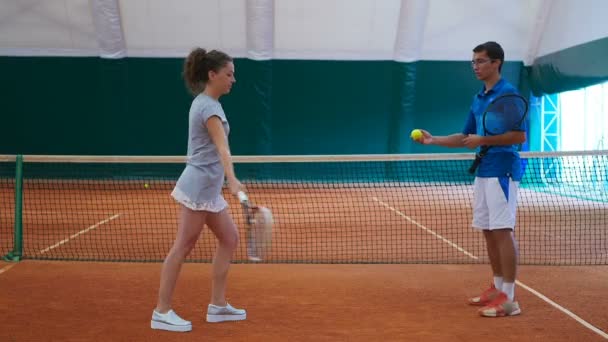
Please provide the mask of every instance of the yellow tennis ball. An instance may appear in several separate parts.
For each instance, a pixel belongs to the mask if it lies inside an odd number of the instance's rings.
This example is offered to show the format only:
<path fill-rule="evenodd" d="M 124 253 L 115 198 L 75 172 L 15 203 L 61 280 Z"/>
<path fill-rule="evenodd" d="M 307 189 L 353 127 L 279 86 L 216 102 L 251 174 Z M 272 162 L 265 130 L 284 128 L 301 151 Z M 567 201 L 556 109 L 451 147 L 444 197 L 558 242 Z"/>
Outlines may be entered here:
<path fill-rule="evenodd" d="M 410 135 L 411 139 L 418 141 L 422 139 L 423 138 L 423 134 L 421 130 L 419 129 L 413 129 Z"/>
<path fill-rule="evenodd" d="M 147 183 L 145 183 L 144 186 L 144 188 L 148 189 L 149 188 L 149 184 Z"/>

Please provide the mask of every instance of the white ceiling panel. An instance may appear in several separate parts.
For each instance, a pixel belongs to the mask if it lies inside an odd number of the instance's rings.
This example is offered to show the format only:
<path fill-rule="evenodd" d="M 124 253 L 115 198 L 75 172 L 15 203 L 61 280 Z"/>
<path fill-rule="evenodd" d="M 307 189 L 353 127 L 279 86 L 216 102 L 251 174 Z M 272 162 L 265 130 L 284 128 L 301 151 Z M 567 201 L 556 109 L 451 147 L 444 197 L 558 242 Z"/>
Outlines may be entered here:
<path fill-rule="evenodd" d="M 93 27 L 91 11 L 88 0 L 18 0 L 0 0 L 0 48 L 51 50 L 57 51 L 80 50 L 94 51 L 98 48 Z"/>
<path fill-rule="evenodd" d="M 396 42 L 398 31 L 401 38 L 413 39 L 419 37 L 412 53 L 400 50 L 399 55 L 428 60 L 468 60 L 475 44 L 491 40 L 499 42 L 505 48 L 507 60 L 526 60 L 572 46 L 608 36 L 608 26 L 604 15 L 608 12 L 608 0 L 429 0 L 423 15 L 403 13 L 400 8 L 421 8 L 421 0 L 306 0 L 183 0 L 176 1 L 158 0 L 120 0 L 116 17 L 122 29 L 116 35 L 123 40 L 127 56 L 144 56 L 165 57 L 184 56 L 194 46 L 221 49 L 237 57 L 256 55 L 256 51 L 247 51 L 248 41 L 264 42 L 266 49 L 262 54 L 276 58 L 369 60 L 385 60 L 394 58 L 396 49 L 404 46 L 402 41 Z M 103 28 L 93 24 L 92 3 L 97 0 L 0 0 L 0 55 L 98 55 L 104 40 L 98 39 Z M 266 29 L 256 32 L 246 32 L 258 26 L 248 26 L 254 15 L 269 15 L 264 21 Z M 257 13 L 246 1 L 263 3 L 265 10 Z M 408 21 L 419 20 L 418 24 Z"/>

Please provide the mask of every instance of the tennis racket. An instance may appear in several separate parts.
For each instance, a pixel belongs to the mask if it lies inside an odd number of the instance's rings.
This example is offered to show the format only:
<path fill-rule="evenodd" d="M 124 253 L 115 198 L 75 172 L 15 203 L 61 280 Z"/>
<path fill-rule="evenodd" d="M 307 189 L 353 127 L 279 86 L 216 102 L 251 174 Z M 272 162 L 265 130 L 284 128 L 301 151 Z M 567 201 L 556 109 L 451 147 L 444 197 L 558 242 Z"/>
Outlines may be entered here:
<path fill-rule="evenodd" d="M 484 136 L 493 136 L 503 134 L 512 131 L 520 130 L 528 111 L 528 103 L 525 98 L 518 94 L 504 94 L 492 100 L 483 114 L 482 121 L 484 132 Z M 476 155 L 475 159 L 469 169 L 469 173 L 474 174 L 480 163 L 483 157 L 487 154 L 492 146 L 484 145 Z"/>
<path fill-rule="evenodd" d="M 271 243 L 273 219 L 271 211 L 266 207 L 254 205 L 250 202 L 246 193 L 240 191 L 237 195 L 243 209 L 246 226 L 246 232 L 247 256 L 250 261 L 259 262 L 264 259 L 270 248 Z"/>

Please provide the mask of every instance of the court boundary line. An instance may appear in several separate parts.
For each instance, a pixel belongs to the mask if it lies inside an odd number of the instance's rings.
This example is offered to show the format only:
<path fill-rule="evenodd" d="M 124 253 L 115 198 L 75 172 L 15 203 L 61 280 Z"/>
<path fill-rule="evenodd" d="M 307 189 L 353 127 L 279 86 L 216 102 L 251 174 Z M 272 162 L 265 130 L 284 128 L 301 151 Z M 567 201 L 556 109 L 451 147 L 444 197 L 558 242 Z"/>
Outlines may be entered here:
<path fill-rule="evenodd" d="M 95 210 L 83 211 L 66 209 L 64 210 L 43 210 L 33 209 L 27 210 L 29 209 L 24 209 L 21 213 L 28 214 L 42 214 L 40 215 L 49 214 L 63 214 L 68 213 L 85 214 L 83 215 L 90 214 L 98 214 L 111 215 L 115 214 L 113 212 L 108 210 L 108 211 Z"/>
<path fill-rule="evenodd" d="M 424 231 L 429 234 L 432 235 L 443 242 L 456 249 L 460 252 L 469 257 L 477 261 L 479 258 L 450 240 L 444 237 L 440 234 L 430 229 L 413 219 L 409 216 L 396 209 L 388 204 L 380 200 L 376 197 L 372 197 L 373 200 L 377 202 L 381 205 L 392 211 L 406 220 Z"/>
<path fill-rule="evenodd" d="M 608 340 L 608 333 L 607 333 L 588 322 L 579 316 L 570 311 L 536 290 L 516 279 L 516 284 L 543 301 L 557 309 L 577 322 L 586 328 Z M 428 233 L 439 239 L 473 259 L 477 260 L 478 257 L 468 252 L 453 242 L 443 237 L 439 234 L 421 224 L 399 210 L 380 200 L 376 197 L 372 197 L 372 199 L 388 209 L 394 212 L 401 217 L 414 224 Z"/>
<path fill-rule="evenodd" d="M 88 227 L 72 235 L 67 238 L 60 241 L 55 244 L 48 247 L 44 249 L 39 251 L 38 254 L 44 254 L 70 241 L 71 240 L 76 238 L 81 235 L 88 233 L 88 232 L 97 228 L 100 226 L 105 224 L 123 215 L 119 213 L 112 216 L 104 220 L 100 221 L 95 224 Z"/>
<path fill-rule="evenodd" d="M 544 295 L 538 291 L 532 288 L 518 280 L 516 280 L 517 285 L 518 285 L 539 298 L 557 309 L 562 312 L 576 321 L 580 324 L 604 338 L 608 340 L 608 333 L 607 333 L 588 322 L 579 316 L 568 310 Z"/>
<path fill-rule="evenodd" d="M 10 264 L 5 266 L 1 268 L 0 269 L 0 274 L 1 274 L 6 272 L 18 264 Z"/>

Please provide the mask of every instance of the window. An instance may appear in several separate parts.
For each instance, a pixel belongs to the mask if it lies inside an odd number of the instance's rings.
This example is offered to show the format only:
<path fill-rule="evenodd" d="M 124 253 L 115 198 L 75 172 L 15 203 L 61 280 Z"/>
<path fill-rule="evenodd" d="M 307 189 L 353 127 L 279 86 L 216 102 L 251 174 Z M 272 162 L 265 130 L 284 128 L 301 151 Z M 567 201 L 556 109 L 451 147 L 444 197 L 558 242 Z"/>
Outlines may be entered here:
<path fill-rule="evenodd" d="M 604 150 L 608 149 L 608 82 L 577 90 L 565 92 L 559 94 L 559 106 L 561 133 L 559 150 L 567 151 L 580 150 Z"/>
<path fill-rule="evenodd" d="M 541 98 L 532 98 L 531 109 L 539 113 L 541 133 L 540 146 L 540 151 L 579 151 L 608 150 L 608 82 L 558 94 L 546 95 Z M 581 155 L 577 157 L 559 158 L 548 158 L 543 161 L 541 167 L 541 177 L 545 183 L 559 184 L 566 189 L 568 194 L 583 198 L 601 199 L 605 201 L 605 195 L 608 190 L 608 166 L 606 154 L 596 155 Z"/>

